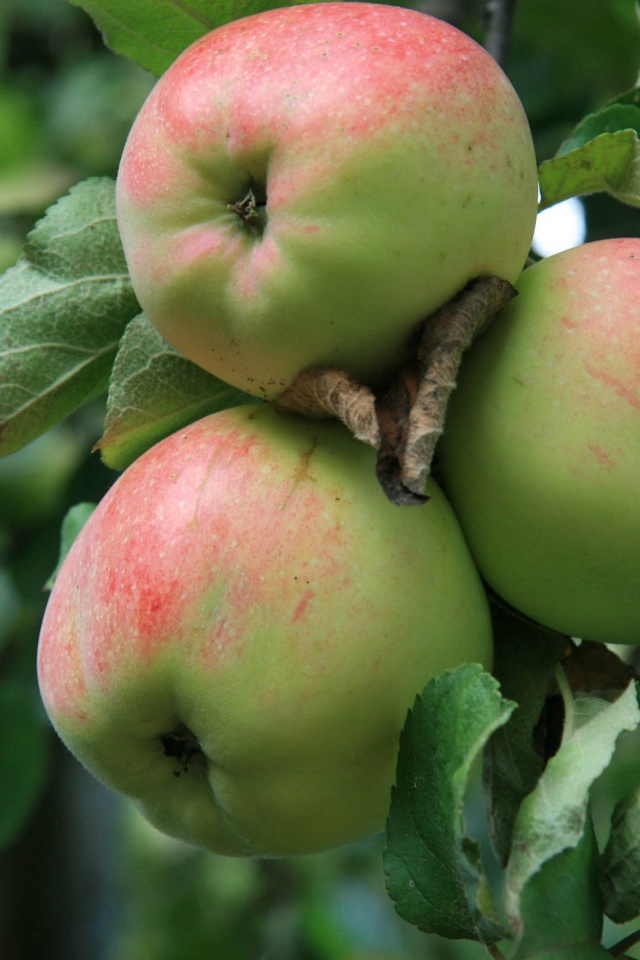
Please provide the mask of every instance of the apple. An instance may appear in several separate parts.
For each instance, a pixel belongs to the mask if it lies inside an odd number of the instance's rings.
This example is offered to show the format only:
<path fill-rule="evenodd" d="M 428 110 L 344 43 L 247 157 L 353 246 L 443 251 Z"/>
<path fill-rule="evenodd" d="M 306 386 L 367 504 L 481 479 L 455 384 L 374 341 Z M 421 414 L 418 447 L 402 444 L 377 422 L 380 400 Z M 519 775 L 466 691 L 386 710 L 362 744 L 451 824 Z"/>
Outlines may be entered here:
<path fill-rule="evenodd" d="M 43 702 L 60 737 L 93 774 L 110 787 L 134 799 L 148 819 L 165 833 L 226 855 L 286 856 L 330 848 L 381 831 L 388 811 L 400 731 L 415 696 L 436 673 L 471 660 L 491 668 L 492 640 L 486 595 L 452 511 L 434 482 L 430 486 L 431 501 L 415 510 L 393 507 L 381 493 L 374 475 L 374 453 L 336 421 L 314 422 L 293 414 L 279 415 L 271 404 L 255 404 L 213 414 L 163 440 L 135 461 L 110 489 L 72 545 L 50 595 L 39 640 L 38 673 Z"/>
<path fill-rule="evenodd" d="M 159 332 L 184 355 L 218 377 L 260 398 L 275 399 L 305 369 L 324 366 L 340 368 L 372 388 L 386 384 L 406 360 L 414 329 L 476 276 L 494 275 L 514 283 L 525 264 L 536 220 L 537 170 L 529 126 L 517 94 L 494 60 L 473 40 L 446 22 L 405 8 L 356 2 L 311 4 L 272 10 L 229 23 L 198 40 L 175 61 L 150 93 L 130 131 L 117 177 L 117 217 L 131 278 L 142 307 Z"/>
<path fill-rule="evenodd" d="M 489 585 L 512 606 L 547 627 L 579 638 L 615 643 L 640 643 L 640 238 L 596 241 L 546 258 L 525 271 L 518 285 L 519 294 L 469 350 L 462 362 L 458 386 L 449 405 L 444 434 L 437 451 L 438 475 L 458 516 L 478 566 Z"/>

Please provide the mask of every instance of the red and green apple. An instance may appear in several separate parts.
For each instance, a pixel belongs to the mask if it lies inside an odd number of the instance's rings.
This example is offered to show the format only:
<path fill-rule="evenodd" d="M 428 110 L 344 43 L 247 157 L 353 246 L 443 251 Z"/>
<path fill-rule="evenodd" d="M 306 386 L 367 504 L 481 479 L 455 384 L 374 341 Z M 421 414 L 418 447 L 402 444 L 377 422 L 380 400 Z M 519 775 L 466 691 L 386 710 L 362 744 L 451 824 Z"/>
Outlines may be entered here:
<path fill-rule="evenodd" d="M 544 259 L 526 270 L 518 284 L 519 294 L 465 355 L 438 451 L 439 477 L 453 505 L 480 570 L 490 586 L 512 606 L 550 628 L 579 638 L 615 643 L 640 643 L 640 238 L 621 238 L 588 243 Z"/>
<path fill-rule="evenodd" d="M 134 799 L 148 819 L 166 833 L 230 856 L 283 856 L 323 850 L 373 834 L 384 828 L 394 776 L 399 734 L 415 696 L 434 675 L 468 661 L 492 667 L 492 636 L 485 593 L 451 508 L 434 482 L 429 483 L 430 502 L 416 509 L 393 507 L 381 493 L 374 475 L 374 453 L 335 421 L 313 422 L 262 404 L 231 409 L 198 421 L 152 447 L 123 473 L 93 513 L 69 551 L 51 593 L 41 631 L 37 666 L 42 697 L 53 724 L 68 747 L 102 782 Z"/>
<path fill-rule="evenodd" d="M 117 180 L 117 217 L 131 277 L 142 308 L 161 334 L 187 357 L 220 378 L 256 396 L 272 400 L 303 370 L 320 366 L 339 367 L 373 388 L 389 380 L 404 361 L 416 326 L 476 276 L 495 275 L 514 283 L 526 262 L 537 211 L 537 171 L 530 130 L 519 98 L 499 66 L 476 42 L 446 22 L 404 7 L 348 2 L 293 6 L 253 15 L 218 28 L 190 46 L 161 77 L 137 116 L 124 150 Z"/>

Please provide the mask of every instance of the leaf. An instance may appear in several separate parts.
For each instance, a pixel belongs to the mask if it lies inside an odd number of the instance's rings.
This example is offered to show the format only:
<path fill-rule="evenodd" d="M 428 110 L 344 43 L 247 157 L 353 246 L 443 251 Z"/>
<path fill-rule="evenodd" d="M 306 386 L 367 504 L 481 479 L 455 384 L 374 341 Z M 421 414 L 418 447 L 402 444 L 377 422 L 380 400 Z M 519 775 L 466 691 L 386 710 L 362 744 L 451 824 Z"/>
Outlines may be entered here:
<path fill-rule="evenodd" d="M 601 944 L 591 941 L 589 942 L 578 942 L 560 947 L 556 949 L 550 949 L 543 948 L 542 950 L 510 958 L 510 960 L 532 960 L 611 960 L 613 954 Z"/>
<path fill-rule="evenodd" d="M 603 895 L 605 912 L 615 923 L 624 923 L 640 916 L 640 788 L 636 788 L 631 794 L 619 801 L 613 812 L 610 833 L 601 861 L 601 887 Z"/>
<path fill-rule="evenodd" d="M 32 689 L 14 681 L 5 680 L 0 686 L 0 768 L 2 772 L 0 779 L 0 849 L 6 847 L 16 836 L 28 818 L 44 786 L 47 769 L 47 740 L 48 726 L 44 721 L 36 693 Z"/>
<path fill-rule="evenodd" d="M 576 846 L 563 851 L 544 863 L 541 869 L 535 873 L 524 888 L 521 900 L 522 933 L 517 942 L 511 960 L 531 960 L 538 957 L 545 960 L 610 960 L 611 955 L 600 943 L 602 932 L 602 914 L 597 871 L 597 847 L 591 820 L 587 818 L 584 833 Z"/>
<path fill-rule="evenodd" d="M 610 104 L 598 113 L 587 116 L 562 145 L 554 158 L 543 162 L 539 169 L 539 180 L 542 199 L 540 206 L 541 210 L 570 197 L 605 191 L 620 201 L 633 206 L 640 206 L 640 108 L 632 102 Z"/>
<path fill-rule="evenodd" d="M 633 104 L 616 103 L 607 106 L 597 113 L 589 115 L 582 120 L 562 144 L 557 152 L 557 156 L 564 156 L 584 146 L 602 134 L 611 134 L 623 131 L 633 130 L 640 135 L 640 107 Z"/>
<path fill-rule="evenodd" d="M 81 502 L 71 507 L 67 512 L 62 522 L 60 536 L 60 546 L 58 562 L 54 571 L 45 584 L 47 590 L 52 589 L 56 578 L 71 547 L 76 538 L 95 509 L 96 504 L 89 502 Z"/>
<path fill-rule="evenodd" d="M 493 675 L 499 680 L 502 695 L 519 703 L 506 724 L 495 731 L 489 741 L 483 757 L 483 784 L 487 798 L 490 835 L 497 859 L 504 867 L 509 857 L 513 827 L 520 804 L 536 785 L 546 762 L 543 745 L 536 741 L 536 732 L 545 703 L 545 698 L 556 666 L 562 658 L 568 643 L 567 637 L 544 628 L 513 613 L 494 601 L 491 605 L 495 650 Z"/>
<path fill-rule="evenodd" d="M 388 891 L 400 916 L 424 931 L 455 939 L 463 938 L 489 943 L 511 936 L 497 917 L 489 885 L 482 869 L 478 845 L 464 834 L 463 812 L 464 798 L 472 766 L 493 731 L 506 722 L 516 705 L 500 697 L 497 681 L 476 665 L 465 665 L 455 670 L 445 672 L 428 684 L 410 712 L 401 737 L 396 786 L 393 791 L 384 860 Z"/>
<path fill-rule="evenodd" d="M 610 104 L 618 103 L 625 104 L 634 104 L 640 107 L 640 79 L 633 87 L 614 98 L 610 102 Z M 636 1 L 636 10 L 638 19 L 640 20 L 640 2 Z"/>
<path fill-rule="evenodd" d="M 289 6 L 293 3 L 280 0 L 175 0 L 138 0 L 134 4 L 127 0 L 69 0 L 72 4 L 82 7 L 93 19 L 109 47 L 117 53 L 125 55 L 156 76 L 160 76 L 186 47 L 209 31 L 230 21 L 275 7 Z"/>
<path fill-rule="evenodd" d="M 573 728 L 557 753 L 549 761 L 535 789 L 523 800 L 514 825 L 512 850 L 506 873 L 505 904 L 507 913 L 517 931 L 523 926 L 523 896 L 527 885 L 546 863 L 564 851 L 578 846 L 585 831 L 590 787 L 611 761 L 616 741 L 622 732 L 635 729 L 640 722 L 635 683 L 631 683 L 615 702 L 598 701 L 594 710 L 594 698 L 588 698 L 590 703 L 575 702 L 576 714 Z"/>
<path fill-rule="evenodd" d="M 211 375 L 185 358 L 166 342 L 150 323 L 144 314 L 140 314 L 129 325 L 122 339 L 113 370 L 109 391 L 104 433 L 97 445 L 106 464 L 115 469 L 123 469 L 157 441 L 194 420 L 227 407 L 257 400 Z"/>
<path fill-rule="evenodd" d="M 53 206 L 31 232 L 21 260 L 0 277 L 0 456 L 12 453 L 106 389 L 115 354 L 126 323 L 139 309 L 131 286 L 115 220 L 114 183 L 108 177 L 81 182 Z"/>

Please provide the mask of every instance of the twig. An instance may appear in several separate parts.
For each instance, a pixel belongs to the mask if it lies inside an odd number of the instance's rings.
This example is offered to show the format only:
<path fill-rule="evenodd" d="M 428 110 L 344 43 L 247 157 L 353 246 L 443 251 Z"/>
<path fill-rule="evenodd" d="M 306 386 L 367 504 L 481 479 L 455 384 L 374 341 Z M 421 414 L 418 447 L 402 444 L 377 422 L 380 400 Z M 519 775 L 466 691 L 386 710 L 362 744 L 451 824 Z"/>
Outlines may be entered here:
<path fill-rule="evenodd" d="M 485 0 L 484 24 L 486 32 L 485 39 L 485 47 L 498 63 L 504 67 L 508 52 L 516 0 Z"/>
<path fill-rule="evenodd" d="M 426 319 L 416 333 L 414 359 L 398 373 L 390 388 L 381 396 L 343 371 L 331 368 L 314 368 L 301 373 L 274 403 L 281 412 L 294 412 L 313 418 L 336 417 L 348 427 L 354 436 L 377 450 L 376 475 L 388 499 L 398 505 L 420 504 L 428 499 L 425 488 L 437 442 L 442 433 L 448 399 L 454 388 L 463 353 L 485 328 L 496 313 L 517 294 L 509 282 L 496 277 L 473 279 L 447 304 Z"/>
<path fill-rule="evenodd" d="M 405 368 L 385 395 L 377 399 L 376 408 L 380 434 L 377 468 L 378 479 L 389 500 L 400 505 L 418 504 L 426 500 L 425 486 L 437 442 L 443 432 L 446 410 L 450 395 L 455 388 L 463 353 L 487 326 L 497 312 L 515 296 L 516 291 L 508 282 L 495 277 L 474 279 L 451 301 L 427 319 L 422 330 L 415 363 Z"/>
<path fill-rule="evenodd" d="M 637 930 L 610 948 L 610 952 L 612 957 L 624 960 L 626 951 L 640 942 L 640 930 Z"/>
<path fill-rule="evenodd" d="M 489 956 L 490 956 L 496 960 L 506 960 L 505 956 L 499 948 L 494 944 L 483 944 Z"/>
<path fill-rule="evenodd" d="M 311 418 L 335 417 L 343 422 L 357 439 L 377 448 L 380 441 L 379 429 L 376 416 L 374 394 L 368 387 L 360 383 L 343 371 L 332 368 L 313 368 L 300 374 L 292 384 L 275 401 L 276 408 L 283 411 L 299 413 Z"/>

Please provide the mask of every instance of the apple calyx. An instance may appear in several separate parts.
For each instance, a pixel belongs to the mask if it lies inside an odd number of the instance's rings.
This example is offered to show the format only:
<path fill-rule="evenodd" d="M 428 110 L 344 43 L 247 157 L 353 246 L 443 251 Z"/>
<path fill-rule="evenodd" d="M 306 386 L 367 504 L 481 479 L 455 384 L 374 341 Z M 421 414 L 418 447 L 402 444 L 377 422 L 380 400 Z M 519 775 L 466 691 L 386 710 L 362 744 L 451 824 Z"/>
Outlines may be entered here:
<path fill-rule="evenodd" d="M 424 492 L 437 442 L 443 431 L 447 405 L 456 384 L 463 353 L 487 327 L 497 312 L 518 294 L 509 282 L 497 277 L 473 279 L 447 303 L 423 322 L 415 333 L 415 355 L 413 360 L 399 372 L 386 391 L 379 395 L 343 371 L 332 368 L 314 368 L 303 372 L 274 402 L 279 409 L 301 413 L 308 417 L 336 417 L 348 427 L 355 437 L 377 449 L 376 475 L 385 495 L 396 506 L 418 505 L 429 500 Z"/>
<path fill-rule="evenodd" d="M 180 768 L 174 771 L 174 776 L 178 777 L 189 772 L 191 762 L 196 755 L 204 755 L 200 743 L 191 731 L 184 725 L 175 730 L 160 737 L 165 757 L 176 760 Z"/>
<path fill-rule="evenodd" d="M 252 179 L 241 199 L 228 203 L 227 207 L 238 219 L 243 227 L 255 235 L 263 236 L 267 221 L 267 205 L 266 188 Z"/>

